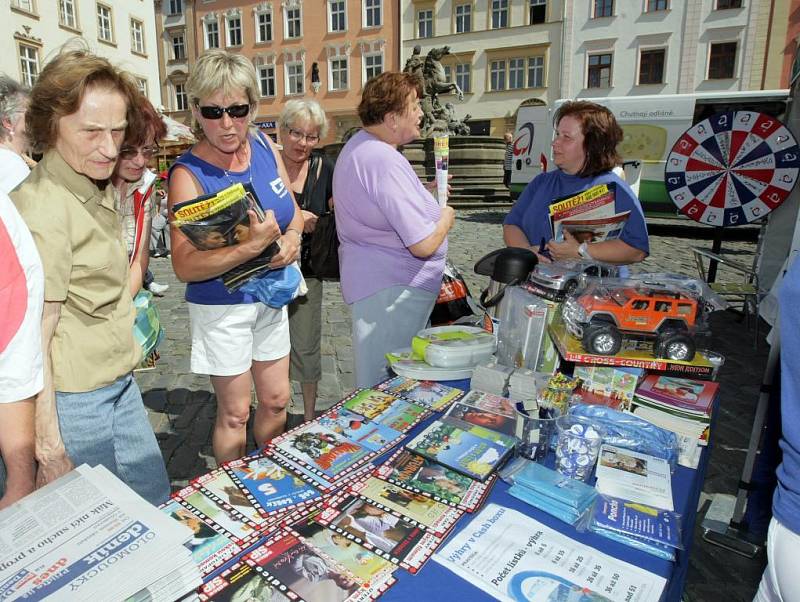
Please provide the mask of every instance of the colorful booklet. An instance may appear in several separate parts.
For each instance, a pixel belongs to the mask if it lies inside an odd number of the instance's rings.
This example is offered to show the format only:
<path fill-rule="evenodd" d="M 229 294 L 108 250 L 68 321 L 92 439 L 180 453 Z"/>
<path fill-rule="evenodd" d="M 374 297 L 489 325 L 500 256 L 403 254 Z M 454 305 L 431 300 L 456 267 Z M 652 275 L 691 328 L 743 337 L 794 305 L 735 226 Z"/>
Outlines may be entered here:
<path fill-rule="evenodd" d="M 465 404 L 460 402 L 456 402 L 450 408 L 443 420 L 452 422 L 467 429 L 471 426 L 480 426 L 510 436 L 515 436 L 516 430 L 516 418 L 497 413 L 474 406 Z"/>
<path fill-rule="evenodd" d="M 377 386 L 378 389 L 403 398 L 407 400 L 435 411 L 441 411 L 451 403 L 464 395 L 464 391 L 433 381 L 421 381 L 400 376 L 396 376 L 381 383 Z"/>
<path fill-rule="evenodd" d="M 345 409 L 364 416 L 369 419 L 388 426 L 398 431 L 406 432 L 427 416 L 431 410 L 420 405 L 405 400 L 395 395 L 372 389 L 360 389 L 343 400 L 342 405 Z"/>
<path fill-rule="evenodd" d="M 375 475 L 391 483 L 413 492 L 425 495 L 436 501 L 458 507 L 471 513 L 479 508 L 488 494 L 497 477 L 493 476 L 483 483 L 406 450 L 399 450 L 383 464 L 377 467 L 374 472 Z"/>
<path fill-rule="evenodd" d="M 207 524 L 202 519 L 175 500 L 170 500 L 160 507 L 163 512 L 175 520 L 188 527 L 192 532 L 192 537 L 187 544 L 194 560 L 204 578 L 229 561 L 243 550 L 242 546 L 236 544 L 230 539 Z"/>
<path fill-rule="evenodd" d="M 215 499 L 208 494 L 190 485 L 175 493 L 173 499 L 199 517 L 207 524 L 227 536 L 235 543 L 239 545 L 247 545 L 260 537 L 258 526 L 226 503 Z"/>
<path fill-rule="evenodd" d="M 483 410 L 506 416 L 511 418 L 515 418 L 515 413 L 514 402 L 510 399 L 489 393 L 477 390 L 471 390 L 459 401 L 464 405 L 474 406 Z"/>
<path fill-rule="evenodd" d="M 718 393 L 719 383 L 712 381 L 704 381 L 652 374 L 646 377 L 636 391 L 636 396 L 669 409 L 675 409 L 702 417 L 707 417 L 711 415 L 713 403 Z"/>
<path fill-rule="evenodd" d="M 212 600 L 216 602 L 235 602 L 255 600 L 274 602 L 290 602 L 288 598 L 274 587 L 253 567 L 242 561 L 238 561 L 199 589 L 198 594 L 200 602 L 207 602 Z"/>
<path fill-rule="evenodd" d="M 222 468 L 218 468 L 210 472 L 200 476 L 191 483 L 217 502 L 221 502 L 234 509 L 260 528 L 265 523 L 265 518 L 260 509 L 254 503 L 252 498 L 246 490 L 242 490 L 232 479 L 230 475 Z"/>
<path fill-rule="evenodd" d="M 322 510 L 317 520 L 382 557 L 414 573 L 418 571 L 441 543 L 442 539 L 426 531 L 423 526 L 387 509 L 383 509 L 356 496 L 333 496 L 326 507 Z"/>
<path fill-rule="evenodd" d="M 407 444 L 406 448 L 424 457 L 478 480 L 483 481 L 507 458 L 512 451 L 515 439 L 476 426 L 468 431 L 442 421 L 435 421 Z M 497 437 L 486 437 L 487 432 Z M 499 438 L 505 438 L 505 444 L 500 442 Z M 481 434 L 475 434 L 477 429 Z"/>
<path fill-rule="evenodd" d="M 392 445 L 403 437 L 403 433 L 379 422 L 375 422 L 360 414 L 351 411 L 344 407 L 339 406 L 331 409 L 317 419 L 316 422 L 347 439 L 354 442 L 371 451 L 379 451 Z"/>
<path fill-rule="evenodd" d="M 442 537 L 447 534 L 454 524 L 462 516 L 463 511 L 446 504 L 439 502 L 419 493 L 415 493 L 373 476 L 350 485 L 350 492 L 383 509 L 389 509 L 409 519 L 425 526 L 427 531 Z"/>
<path fill-rule="evenodd" d="M 254 457 L 246 457 L 227 463 L 224 468 L 238 485 L 251 496 L 251 500 L 260 510 L 264 516 L 270 516 L 282 511 L 294 508 L 320 499 L 321 495 L 319 491 L 295 474 L 277 464 L 264 453 Z"/>
<path fill-rule="evenodd" d="M 275 588 L 292 600 L 302 600 L 306 602 L 328 602 L 332 600 L 351 602 L 364 602 L 375 599 L 389 587 L 381 583 L 365 584 L 336 562 L 304 542 L 295 534 L 286 530 L 279 532 L 245 556 L 243 561 L 260 573 Z"/>

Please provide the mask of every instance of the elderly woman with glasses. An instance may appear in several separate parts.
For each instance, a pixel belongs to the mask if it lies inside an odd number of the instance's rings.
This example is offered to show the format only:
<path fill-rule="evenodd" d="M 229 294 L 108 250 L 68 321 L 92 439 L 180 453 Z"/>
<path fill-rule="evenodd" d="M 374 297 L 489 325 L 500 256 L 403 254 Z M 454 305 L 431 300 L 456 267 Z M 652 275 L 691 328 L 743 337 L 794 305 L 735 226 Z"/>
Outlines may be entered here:
<path fill-rule="evenodd" d="M 35 147 L 45 154 L 26 180 L 10 194 L 30 230 L 41 257 L 45 276 L 42 333 L 44 368 L 44 389 L 36 398 L 36 457 L 39 463 L 37 482 L 41 485 L 62 475 L 75 464 L 104 465 L 153 505 L 165 501 L 170 491 L 164 462 L 131 371 L 140 362 L 141 350 L 133 337 L 134 310 L 128 282 L 128 264 L 112 187 L 108 185 L 125 135 L 142 127 L 137 101 L 140 95 L 133 79 L 103 59 L 82 50 L 64 51 L 44 67 L 33 89 L 26 119 L 28 133 Z"/>
<path fill-rule="evenodd" d="M 166 135 L 166 127 L 158 113 L 144 96 L 140 96 L 137 103 L 144 121 L 143 127 L 135 131 L 129 131 L 119 153 L 118 160 L 110 181 L 116 190 L 117 209 L 121 222 L 123 238 L 126 243 L 130 263 L 129 284 L 132 297 L 136 295 L 143 286 L 156 293 L 163 293 L 167 286 L 154 283 L 153 278 L 148 269 L 149 263 L 149 246 L 152 218 L 155 212 L 154 193 L 156 175 L 148 169 L 147 164 L 158 152 L 158 141 Z"/>
<path fill-rule="evenodd" d="M 212 441 L 215 458 L 219 463 L 241 457 L 246 451 L 246 433 L 253 385 L 258 399 L 253 429 L 256 443 L 260 446 L 283 431 L 290 392 L 288 373 L 290 345 L 287 308 L 269 308 L 247 293 L 227 291 L 220 277 L 224 273 L 258 256 L 275 241 L 280 249 L 268 262 L 271 267 L 283 267 L 298 259 L 304 220 L 287 186 L 289 180 L 280 155 L 269 138 L 251 128 L 251 119 L 259 98 L 259 88 L 253 64 L 246 57 L 213 49 L 202 55 L 193 67 L 187 86 L 199 142 L 177 160 L 169 175 L 169 207 L 204 194 L 213 193 L 237 183 L 251 183 L 267 218 L 261 223 L 251 210 L 248 237 L 237 244 L 200 252 L 176 226 L 171 227 L 172 263 L 178 278 L 188 283 L 186 291 L 192 334 L 191 371 L 210 375 L 218 406 Z"/>
<path fill-rule="evenodd" d="M 290 378 L 301 384 L 305 420 L 313 420 L 317 394 L 317 385 L 321 377 L 320 348 L 323 281 L 314 274 L 308 260 L 308 253 L 319 216 L 329 211 L 332 205 L 332 190 L 333 162 L 322 154 L 312 152 L 327 131 L 327 122 L 324 111 L 315 100 L 290 100 L 285 106 L 279 117 L 280 140 L 282 144 L 281 155 L 288 174 L 292 191 L 304 217 L 304 231 L 301 258 L 301 265 L 308 289 L 308 294 L 295 300 L 289 308 L 289 318 L 291 341 L 290 368 Z"/>

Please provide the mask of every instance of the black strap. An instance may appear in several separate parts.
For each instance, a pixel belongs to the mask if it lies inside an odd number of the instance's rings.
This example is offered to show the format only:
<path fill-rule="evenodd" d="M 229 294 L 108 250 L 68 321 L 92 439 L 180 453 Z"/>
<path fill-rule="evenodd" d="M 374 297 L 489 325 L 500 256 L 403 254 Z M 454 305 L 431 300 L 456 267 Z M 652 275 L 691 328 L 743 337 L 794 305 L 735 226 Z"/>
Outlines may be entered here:
<path fill-rule="evenodd" d="M 301 209 L 307 209 L 311 194 L 318 180 L 321 162 L 320 155 L 312 154 L 310 158 L 307 175 L 302 194 L 303 195 Z"/>

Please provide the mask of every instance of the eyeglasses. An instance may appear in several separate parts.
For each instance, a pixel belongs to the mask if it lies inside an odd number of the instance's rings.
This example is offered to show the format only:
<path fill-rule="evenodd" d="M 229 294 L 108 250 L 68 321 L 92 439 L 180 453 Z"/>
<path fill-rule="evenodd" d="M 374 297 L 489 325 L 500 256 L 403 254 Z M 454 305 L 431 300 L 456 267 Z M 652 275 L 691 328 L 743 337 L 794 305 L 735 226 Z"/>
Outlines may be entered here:
<path fill-rule="evenodd" d="M 146 159 L 150 159 L 158 153 L 159 149 L 157 145 L 143 147 L 125 146 L 120 148 L 118 155 L 120 159 L 131 159 L 140 154 Z"/>
<path fill-rule="evenodd" d="M 320 136 L 316 135 L 312 135 L 306 134 L 302 131 L 291 128 L 287 128 L 287 130 L 291 139 L 296 142 L 299 142 L 304 139 L 310 145 L 314 145 L 320 141 Z"/>
<path fill-rule="evenodd" d="M 232 118 L 244 118 L 250 111 L 250 104 L 238 104 L 226 107 L 208 106 L 198 106 L 202 117 L 211 120 L 219 120 L 225 112 Z"/>

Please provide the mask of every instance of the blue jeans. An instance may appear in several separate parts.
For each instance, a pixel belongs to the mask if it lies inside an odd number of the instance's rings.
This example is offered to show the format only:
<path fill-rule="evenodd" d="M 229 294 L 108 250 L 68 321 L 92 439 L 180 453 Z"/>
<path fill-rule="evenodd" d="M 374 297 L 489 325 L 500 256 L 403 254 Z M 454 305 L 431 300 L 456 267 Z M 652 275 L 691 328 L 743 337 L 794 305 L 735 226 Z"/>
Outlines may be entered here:
<path fill-rule="evenodd" d="M 56 392 L 56 404 L 61 435 L 68 455 L 76 466 L 86 463 L 92 466 L 103 464 L 137 493 L 152 504 L 157 505 L 167 500 L 170 492 L 170 486 L 163 458 L 145 410 L 139 388 L 129 373 L 111 384 L 89 392 L 75 393 Z"/>

